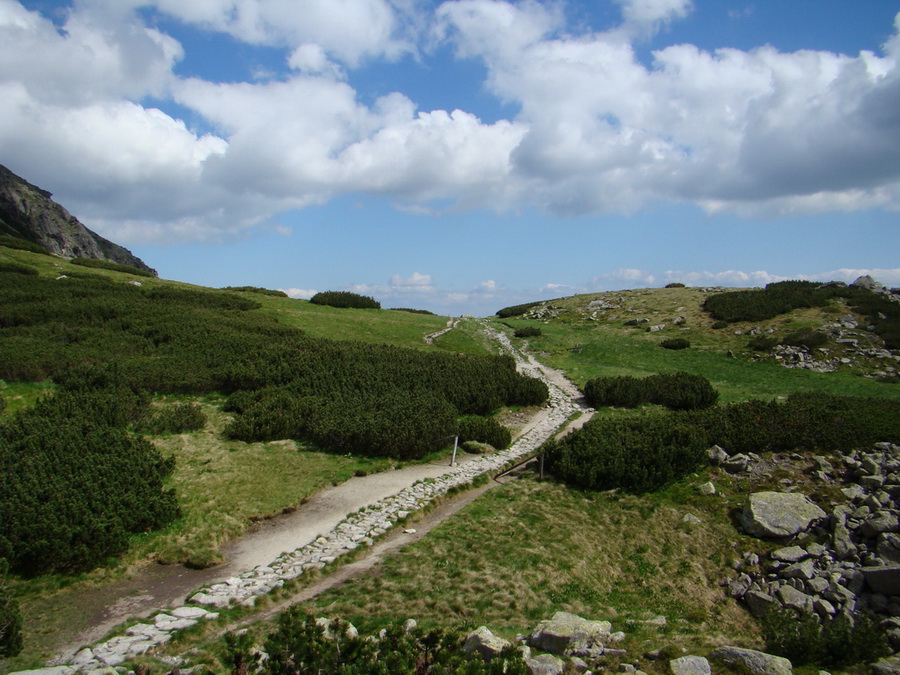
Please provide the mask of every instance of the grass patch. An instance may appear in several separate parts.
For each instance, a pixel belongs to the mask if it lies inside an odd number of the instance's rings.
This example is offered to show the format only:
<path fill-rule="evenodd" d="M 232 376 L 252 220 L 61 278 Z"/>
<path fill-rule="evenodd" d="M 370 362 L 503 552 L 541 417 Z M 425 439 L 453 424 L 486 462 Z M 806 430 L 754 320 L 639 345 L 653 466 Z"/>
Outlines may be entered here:
<path fill-rule="evenodd" d="M 222 544 L 242 534 L 251 522 L 295 507 L 323 487 L 343 482 L 353 476 L 385 470 L 393 464 L 388 460 L 329 454 L 299 448 L 297 443 L 290 440 L 256 443 L 223 440 L 221 432 L 231 417 L 220 409 L 220 401 L 206 399 L 201 405 L 209 420 L 205 429 L 194 433 L 164 435 L 154 439 L 154 444 L 166 455 L 175 455 L 176 463 L 171 482 L 177 493 L 184 517 L 165 530 L 139 537 L 128 555 L 137 558 L 149 557 L 164 563 L 184 563 L 190 566 L 205 567 L 222 561 L 218 551 Z"/>
<path fill-rule="evenodd" d="M 609 619 L 629 636 L 624 648 L 639 653 L 674 642 L 689 649 L 701 649 L 744 635 L 744 642 L 758 643 L 753 620 L 718 588 L 723 562 L 734 555 L 733 543 L 738 537 L 729 520 L 727 506 L 720 500 L 707 512 L 700 508 L 703 525 L 689 526 L 681 522 L 686 506 L 662 492 L 652 498 L 622 497 L 570 490 L 556 483 L 521 480 L 491 490 L 454 517 L 433 530 L 428 537 L 386 560 L 372 575 L 355 579 L 316 598 L 308 608 L 316 614 L 348 619 L 364 631 L 375 631 L 393 621 L 412 616 L 425 628 L 457 624 L 473 628 L 483 624 L 508 637 L 529 632 L 536 622 L 562 609 L 597 619 Z M 663 632 L 639 622 L 657 614 L 666 615 L 670 628 Z"/>

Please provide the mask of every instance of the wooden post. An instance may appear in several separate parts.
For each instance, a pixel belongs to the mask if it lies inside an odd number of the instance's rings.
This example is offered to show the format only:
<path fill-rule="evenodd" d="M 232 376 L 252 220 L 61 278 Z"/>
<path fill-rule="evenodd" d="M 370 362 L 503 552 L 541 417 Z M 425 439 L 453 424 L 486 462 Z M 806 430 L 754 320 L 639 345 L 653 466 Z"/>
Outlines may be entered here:
<path fill-rule="evenodd" d="M 456 460 L 458 444 L 458 435 L 454 437 L 454 447 L 451 461 L 450 466 L 456 466 Z"/>
<path fill-rule="evenodd" d="M 540 479 L 543 480 L 544 476 L 544 453 L 540 453 Z"/>

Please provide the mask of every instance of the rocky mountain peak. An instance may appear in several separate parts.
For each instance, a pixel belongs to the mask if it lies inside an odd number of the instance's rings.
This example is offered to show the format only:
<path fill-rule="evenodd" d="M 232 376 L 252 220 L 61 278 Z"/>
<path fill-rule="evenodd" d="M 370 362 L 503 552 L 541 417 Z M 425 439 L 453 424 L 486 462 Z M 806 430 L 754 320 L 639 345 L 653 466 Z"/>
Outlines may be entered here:
<path fill-rule="evenodd" d="M 15 237 L 40 244 L 53 254 L 68 258 L 78 257 L 105 260 L 146 270 L 156 275 L 156 271 L 151 268 L 127 249 L 106 239 L 89 229 L 63 207 L 54 201 L 51 193 L 28 182 L 0 164 L 0 234 Z"/>

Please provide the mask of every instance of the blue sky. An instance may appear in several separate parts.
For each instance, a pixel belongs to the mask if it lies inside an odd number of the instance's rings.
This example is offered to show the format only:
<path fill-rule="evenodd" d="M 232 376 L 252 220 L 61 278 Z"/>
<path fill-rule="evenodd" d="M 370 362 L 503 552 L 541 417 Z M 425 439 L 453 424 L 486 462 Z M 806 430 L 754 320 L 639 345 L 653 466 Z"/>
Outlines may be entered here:
<path fill-rule="evenodd" d="M 887 285 L 900 286 L 900 18 L 900 3 L 889 0 L 529 0 L 0 0 L 0 163 L 45 189 L 90 227 L 133 251 L 167 278 L 212 286 L 259 285 L 306 297 L 318 290 L 351 290 L 374 296 L 385 306 L 419 307 L 443 314 L 489 314 L 506 305 L 578 293 L 684 282 L 693 285 L 753 286 L 788 278 L 851 280 L 867 272 Z"/>

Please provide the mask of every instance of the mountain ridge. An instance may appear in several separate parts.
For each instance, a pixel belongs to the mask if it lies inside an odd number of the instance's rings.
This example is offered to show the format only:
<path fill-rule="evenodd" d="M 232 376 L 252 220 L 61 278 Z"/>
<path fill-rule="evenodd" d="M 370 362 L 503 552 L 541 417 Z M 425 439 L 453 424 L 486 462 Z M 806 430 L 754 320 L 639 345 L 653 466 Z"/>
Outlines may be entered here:
<path fill-rule="evenodd" d="M 40 244 L 52 254 L 67 258 L 77 257 L 104 260 L 145 270 L 157 277 L 157 272 L 127 249 L 105 238 L 89 229 L 61 205 L 52 199 L 52 193 L 29 182 L 0 164 L 0 234 L 6 235 Z"/>

